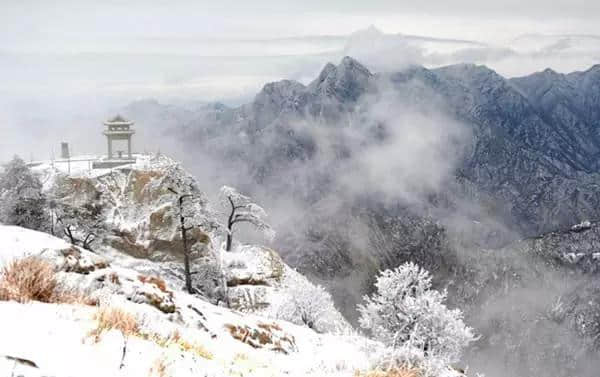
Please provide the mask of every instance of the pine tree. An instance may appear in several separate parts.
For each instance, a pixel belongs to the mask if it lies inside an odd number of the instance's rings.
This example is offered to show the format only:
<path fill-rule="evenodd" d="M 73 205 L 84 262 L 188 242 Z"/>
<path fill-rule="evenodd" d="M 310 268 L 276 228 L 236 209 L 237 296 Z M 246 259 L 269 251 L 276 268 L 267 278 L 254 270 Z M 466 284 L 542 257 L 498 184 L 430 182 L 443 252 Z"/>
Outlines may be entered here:
<path fill-rule="evenodd" d="M 174 172 L 167 175 L 171 178 L 169 182 L 166 182 L 167 188 L 174 196 L 174 207 L 179 223 L 179 231 L 181 232 L 185 287 L 189 294 L 197 293 L 197 290 L 193 286 L 192 278 L 194 274 L 201 279 L 206 277 L 216 270 L 220 271 L 220 259 L 216 258 L 219 266 L 204 266 L 193 271 L 194 257 L 197 257 L 192 249 L 192 245 L 196 242 L 190 235 L 195 227 L 206 230 L 214 230 L 219 224 L 214 223 L 209 217 L 203 216 L 199 209 L 206 206 L 207 201 L 198 188 L 194 179 L 190 176 L 182 172 L 177 165 Z M 217 285 L 224 286 L 224 282 L 219 281 Z M 209 267 L 216 267 L 212 269 Z"/>
<path fill-rule="evenodd" d="M 37 230 L 46 230 L 49 226 L 48 214 L 46 210 L 46 199 L 42 192 L 42 185 L 40 181 L 31 171 L 22 159 L 16 156 L 5 166 L 5 171 L 0 177 L 0 221 L 6 224 L 15 225 Z"/>
<path fill-rule="evenodd" d="M 233 228 L 236 224 L 243 223 L 249 223 L 262 232 L 267 239 L 272 239 L 275 235 L 274 231 L 265 220 L 267 215 L 263 208 L 252 202 L 252 199 L 240 193 L 234 188 L 227 186 L 223 186 L 220 191 L 220 201 L 222 206 L 228 209 L 226 252 L 231 250 L 233 235 Z"/>

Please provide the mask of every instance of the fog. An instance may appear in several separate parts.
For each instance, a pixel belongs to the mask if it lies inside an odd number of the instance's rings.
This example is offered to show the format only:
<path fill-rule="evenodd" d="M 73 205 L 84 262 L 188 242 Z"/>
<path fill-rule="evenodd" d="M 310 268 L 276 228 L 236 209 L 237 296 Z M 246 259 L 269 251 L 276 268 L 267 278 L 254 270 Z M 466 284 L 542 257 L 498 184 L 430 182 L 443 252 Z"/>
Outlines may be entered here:
<path fill-rule="evenodd" d="M 444 226 L 458 251 L 457 257 L 466 264 L 480 257 L 467 248 L 481 245 L 478 231 L 486 227 L 513 241 L 521 236 L 505 218 L 489 216 L 480 204 L 459 196 L 452 197 L 452 209 L 429 205 L 429 196 L 449 188 L 456 168 L 472 141 L 471 129 L 443 111 L 415 109 L 402 101 L 386 79 L 378 82 L 377 95 L 360 98 L 356 118 L 339 120 L 325 127 L 312 119 L 295 120 L 289 124 L 296 138 L 314 147 L 311 155 L 278 167 L 282 172 L 256 185 L 253 167 L 223 160 L 221 154 L 244 145 L 243 131 L 209 140 L 217 146 L 210 149 L 205 140 L 187 139 L 189 128 L 197 125 L 202 105 L 219 102 L 233 108 L 250 102 L 266 83 L 288 78 L 308 85 L 328 62 L 338 63 L 345 54 L 355 57 L 373 72 L 388 73 L 419 65 L 430 68 L 459 63 L 485 64 L 506 77 L 525 75 L 549 67 L 562 73 L 585 69 L 600 62 L 600 35 L 596 35 L 600 5 L 586 1 L 508 1 L 491 3 L 472 0 L 403 2 L 393 1 L 329 1 L 280 2 L 266 0 L 206 2 L 178 1 L 23 1 L 0 4 L 0 83 L 0 162 L 18 154 L 28 161 L 57 157 L 62 140 L 70 143 L 72 154 L 106 154 L 102 121 L 118 113 L 135 117 L 134 151 L 139 152 L 163 152 L 179 160 L 199 179 L 201 187 L 212 196 L 221 184 L 236 185 L 255 196 L 270 214 L 274 227 L 283 234 L 307 228 L 312 220 L 338 218 L 341 224 L 321 224 L 324 228 L 340 226 L 347 233 L 349 254 L 373 246 L 370 224 L 349 214 L 348 204 L 371 194 L 390 207 L 403 206 L 432 221 L 427 226 Z M 556 292 L 568 291 L 560 277 L 551 277 L 548 285 L 533 283 L 505 298 L 530 314 L 551 302 Z M 271 162 L 270 142 L 282 136 L 271 129 L 249 160 Z M 477 326 L 485 327 L 507 304 L 502 300 L 477 310 Z M 495 259 L 477 259 L 481 273 L 495 270 Z M 357 281 L 342 281 L 358 293 L 370 276 L 363 276 Z M 478 353 L 499 373 L 503 365 L 491 355 Z M 512 269 L 525 260 L 502 260 Z M 373 254 L 390 252 L 382 240 L 381 250 L 368 250 Z M 507 321 L 518 324 L 517 314 L 510 312 Z M 568 333 L 560 342 L 577 344 Z M 380 124 L 385 124 L 385 139 L 377 133 Z M 438 99 L 431 97 L 431 109 Z M 243 235 L 251 240 L 252 232 Z"/>

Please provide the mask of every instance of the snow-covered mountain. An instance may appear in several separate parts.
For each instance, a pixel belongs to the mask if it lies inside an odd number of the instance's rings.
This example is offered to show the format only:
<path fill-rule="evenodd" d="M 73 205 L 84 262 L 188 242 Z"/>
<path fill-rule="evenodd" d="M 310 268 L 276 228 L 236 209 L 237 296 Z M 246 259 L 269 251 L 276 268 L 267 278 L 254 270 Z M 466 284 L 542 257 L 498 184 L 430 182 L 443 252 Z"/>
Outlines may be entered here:
<path fill-rule="evenodd" d="M 360 293 L 366 291 L 376 270 L 413 260 L 433 271 L 439 286 L 449 287 L 452 299 L 471 308 L 469 319 L 482 318 L 506 324 L 505 338 L 496 342 L 507 347 L 494 348 L 489 338 L 471 360 L 487 360 L 486 348 L 502 353 L 514 344 L 523 327 L 514 320 L 520 315 L 533 319 L 576 289 L 565 265 L 546 266 L 547 255 L 523 258 L 522 249 L 510 246 L 511 253 L 481 251 L 599 217 L 598 88 L 600 81 L 596 67 L 566 75 L 548 71 L 508 80 L 485 66 L 462 64 L 434 69 L 413 66 L 390 73 L 372 73 L 356 60 L 346 56 L 338 65 L 328 64 L 309 86 L 288 80 L 267 84 L 252 103 L 231 109 L 220 109 L 219 115 L 188 119 L 181 128 L 190 154 L 217 156 L 220 175 L 233 170 L 240 184 L 266 201 L 284 203 L 285 213 L 280 215 L 278 248 L 287 262 L 331 287 L 338 304 L 350 319 Z M 546 322 L 543 333 L 575 338 L 555 349 L 547 339 L 533 339 L 540 352 L 529 361 L 508 363 L 515 373 L 539 373 L 556 360 L 555 353 L 566 357 L 580 347 L 576 328 L 567 326 L 567 320 L 553 330 L 554 322 Z M 489 313 L 486 308 L 503 304 L 506 286 L 525 296 L 533 294 L 544 298 L 542 306 L 527 300 L 519 310 Z M 558 270 L 565 285 L 560 291 L 552 284 L 536 284 L 535 276 L 550 274 Z M 524 278 L 514 280 L 506 272 L 513 271 Z M 581 361 L 571 361 L 572 369 Z"/>

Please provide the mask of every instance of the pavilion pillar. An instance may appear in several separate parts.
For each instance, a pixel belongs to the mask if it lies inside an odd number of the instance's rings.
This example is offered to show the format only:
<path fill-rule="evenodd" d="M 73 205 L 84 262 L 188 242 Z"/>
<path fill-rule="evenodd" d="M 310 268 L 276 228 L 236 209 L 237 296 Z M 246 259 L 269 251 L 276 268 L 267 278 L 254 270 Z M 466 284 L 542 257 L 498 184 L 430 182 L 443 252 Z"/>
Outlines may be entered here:
<path fill-rule="evenodd" d="M 130 136 L 127 138 L 128 142 L 128 158 L 130 159 L 132 158 L 131 143 L 131 136 Z"/>
<path fill-rule="evenodd" d="M 112 141 L 110 136 L 107 136 L 108 152 L 108 159 L 112 159 Z"/>

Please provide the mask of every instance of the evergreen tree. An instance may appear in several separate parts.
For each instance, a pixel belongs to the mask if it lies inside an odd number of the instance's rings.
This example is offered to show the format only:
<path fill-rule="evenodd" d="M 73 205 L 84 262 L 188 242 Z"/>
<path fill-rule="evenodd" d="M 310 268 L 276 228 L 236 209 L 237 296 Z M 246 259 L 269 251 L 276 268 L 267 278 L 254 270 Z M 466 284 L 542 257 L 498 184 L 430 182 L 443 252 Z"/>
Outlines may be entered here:
<path fill-rule="evenodd" d="M 248 223 L 252 225 L 263 233 L 267 239 L 272 239 L 275 235 L 274 231 L 265 220 L 267 215 L 263 208 L 252 202 L 252 199 L 240 193 L 234 188 L 227 186 L 223 186 L 220 191 L 220 200 L 221 204 L 224 208 L 228 208 L 227 229 L 226 252 L 231 250 L 233 235 L 233 228 L 236 224 L 243 223 Z"/>
<path fill-rule="evenodd" d="M 48 214 L 46 210 L 46 199 L 42 191 L 42 185 L 39 179 L 33 173 L 21 158 L 15 156 L 5 167 L 4 173 L 0 177 L 0 221 L 6 224 L 20 226 L 36 230 L 46 230 L 49 226 Z"/>

